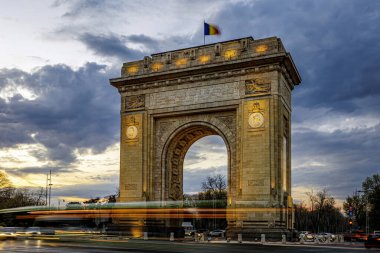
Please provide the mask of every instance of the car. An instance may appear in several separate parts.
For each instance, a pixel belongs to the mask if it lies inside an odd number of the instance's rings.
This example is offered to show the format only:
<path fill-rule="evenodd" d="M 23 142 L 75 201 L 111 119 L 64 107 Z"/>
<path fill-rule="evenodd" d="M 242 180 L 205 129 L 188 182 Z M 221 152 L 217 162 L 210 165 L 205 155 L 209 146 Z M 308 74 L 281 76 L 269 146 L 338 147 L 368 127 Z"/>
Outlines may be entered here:
<path fill-rule="evenodd" d="M 310 242 L 315 240 L 315 235 L 312 233 L 308 231 L 300 231 L 299 235 L 298 239 L 299 238 L 300 241 L 303 238 L 304 241 L 310 241 Z"/>
<path fill-rule="evenodd" d="M 210 232 L 209 231 L 208 229 L 197 229 L 196 233 L 198 237 L 202 236 L 203 234 L 206 235 Z"/>
<path fill-rule="evenodd" d="M 28 235 L 32 235 L 30 236 L 37 235 L 41 235 L 41 228 L 39 227 L 29 227 L 25 230 L 25 234 Z"/>
<path fill-rule="evenodd" d="M 16 234 L 12 232 L 0 232 L 0 240 L 15 240 L 16 238 Z"/>
<path fill-rule="evenodd" d="M 215 237 L 221 237 L 225 235 L 225 230 L 217 229 L 219 230 L 214 230 L 209 233 L 210 236 Z"/>
<path fill-rule="evenodd" d="M 185 232 L 185 236 L 194 236 L 197 230 L 191 229 L 186 229 Z"/>
<path fill-rule="evenodd" d="M 329 233 L 318 233 L 316 236 L 320 242 L 327 242 L 325 241 L 329 239 L 331 242 L 335 240 L 336 239 L 336 235 Z"/>
<path fill-rule="evenodd" d="M 345 234 L 344 235 L 344 240 L 347 241 L 366 241 L 367 237 L 367 235 L 364 231 L 360 230 L 354 230 Z"/>
<path fill-rule="evenodd" d="M 370 234 L 367 238 L 364 243 L 365 248 L 367 248 L 367 249 L 375 247 L 380 248 L 380 234 Z"/>
<path fill-rule="evenodd" d="M 83 203 L 79 202 L 68 202 L 66 205 L 66 210 L 77 210 L 84 209 L 84 207 Z"/>

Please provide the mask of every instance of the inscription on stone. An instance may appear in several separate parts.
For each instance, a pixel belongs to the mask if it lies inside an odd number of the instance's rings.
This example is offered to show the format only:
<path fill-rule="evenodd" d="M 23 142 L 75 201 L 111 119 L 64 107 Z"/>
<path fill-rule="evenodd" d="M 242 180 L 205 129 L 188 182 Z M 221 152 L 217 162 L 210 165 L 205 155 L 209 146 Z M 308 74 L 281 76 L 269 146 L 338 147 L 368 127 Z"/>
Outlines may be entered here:
<path fill-rule="evenodd" d="M 125 190 L 137 190 L 137 184 L 125 184 Z"/>
<path fill-rule="evenodd" d="M 264 186 L 264 180 L 248 180 L 248 186 Z"/>
<path fill-rule="evenodd" d="M 149 107 L 153 109 L 156 108 L 161 108 L 177 106 L 204 103 L 212 101 L 214 102 L 234 99 L 238 99 L 240 98 L 238 81 L 234 83 L 228 83 L 216 85 L 205 86 L 193 88 L 171 91 L 150 94 L 150 103 Z"/>

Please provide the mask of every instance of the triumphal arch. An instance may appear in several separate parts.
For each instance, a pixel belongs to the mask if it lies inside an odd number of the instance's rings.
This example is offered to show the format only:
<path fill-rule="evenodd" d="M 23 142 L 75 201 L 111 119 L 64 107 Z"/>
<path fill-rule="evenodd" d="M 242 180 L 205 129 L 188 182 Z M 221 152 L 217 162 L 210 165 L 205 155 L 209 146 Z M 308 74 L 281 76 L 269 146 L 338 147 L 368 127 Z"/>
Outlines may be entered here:
<path fill-rule="evenodd" d="M 275 37 L 256 40 L 250 37 L 154 54 L 138 61 L 123 63 L 121 77 L 110 80 L 111 85 L 117 88 L 121 96 L 121 113 L 120 202 L 181 200 L 183 193 L 183 163 L 186 152 L 193 143 L 204 136 L 219 135 L 226 143 L 228 155 L 228 209 L 233 211 L 227 218 L 229 231 L 247 232 L 260 229 L 292 229 L 291 208 L 291 134 L 291 91 L 302 81 L 290 54 L 285 49 L 280 39 Z"/>

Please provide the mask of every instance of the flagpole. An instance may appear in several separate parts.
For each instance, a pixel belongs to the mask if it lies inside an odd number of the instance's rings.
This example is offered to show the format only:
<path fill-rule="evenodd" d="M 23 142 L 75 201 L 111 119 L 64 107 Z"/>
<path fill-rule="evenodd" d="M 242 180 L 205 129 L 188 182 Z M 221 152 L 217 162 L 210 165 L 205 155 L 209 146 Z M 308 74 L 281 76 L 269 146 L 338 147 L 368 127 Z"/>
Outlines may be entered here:
<path fill-rule="evenodd" d="M 203 25 L 204 29 L 204 37 L 203 35 L 204 39 L 204 46 L 205 44 L 205 19 L 204 21 L 204 27 Z"/>

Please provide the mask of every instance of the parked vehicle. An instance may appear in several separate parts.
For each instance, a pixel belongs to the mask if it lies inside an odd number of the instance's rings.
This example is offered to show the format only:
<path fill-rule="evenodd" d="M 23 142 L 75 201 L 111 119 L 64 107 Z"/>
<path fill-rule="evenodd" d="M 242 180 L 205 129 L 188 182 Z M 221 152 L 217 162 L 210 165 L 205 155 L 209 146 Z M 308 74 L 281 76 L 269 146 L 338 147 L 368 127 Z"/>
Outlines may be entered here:
<path fill-rule="evenodd" d="M 317 239 L 322 242 L 326 242 L 327 240 L 334 241 L 336 239 L 336 235 L 335 235 L 331 233 L 318 233 L 316 236 Z"/>
<path fill-rule="evenodd" d="M 193 229 L 186 229 L 185 232 L 185 236 L 194 236 L 197 230 Z"/>
<path fill-rule="evenodd" d="M 305 242 L 306 241 L 314 241 L 315 239 L 315 235 L 312 233 L 308 231 L 300 231 L 299 235 L 300 236 L 298 237 L 300 241 L 302 237 L 303 238 Z"/>
<path fill-rule="evenodd" d="M 210 232 L 209 235 L 213 237 L 221 237 L 225 235 L 225 230 L 214 230 Z"/>
<path fill-rule="evenodd" d="M 198 229 L 196 232 L 196 233 L 198 237 L 202 236 L 203 233 L 205 236 L 208 235 L 209 231 L 208 229 Z"/>
<path fill-rule="evenodd" d="M 364 244 L 365 248 L 371 248 L 375 247 L 380 248 L 380 234 L 373 233 L 375 234 L 370 234 L 367 239 L 366 239 Z"/>

